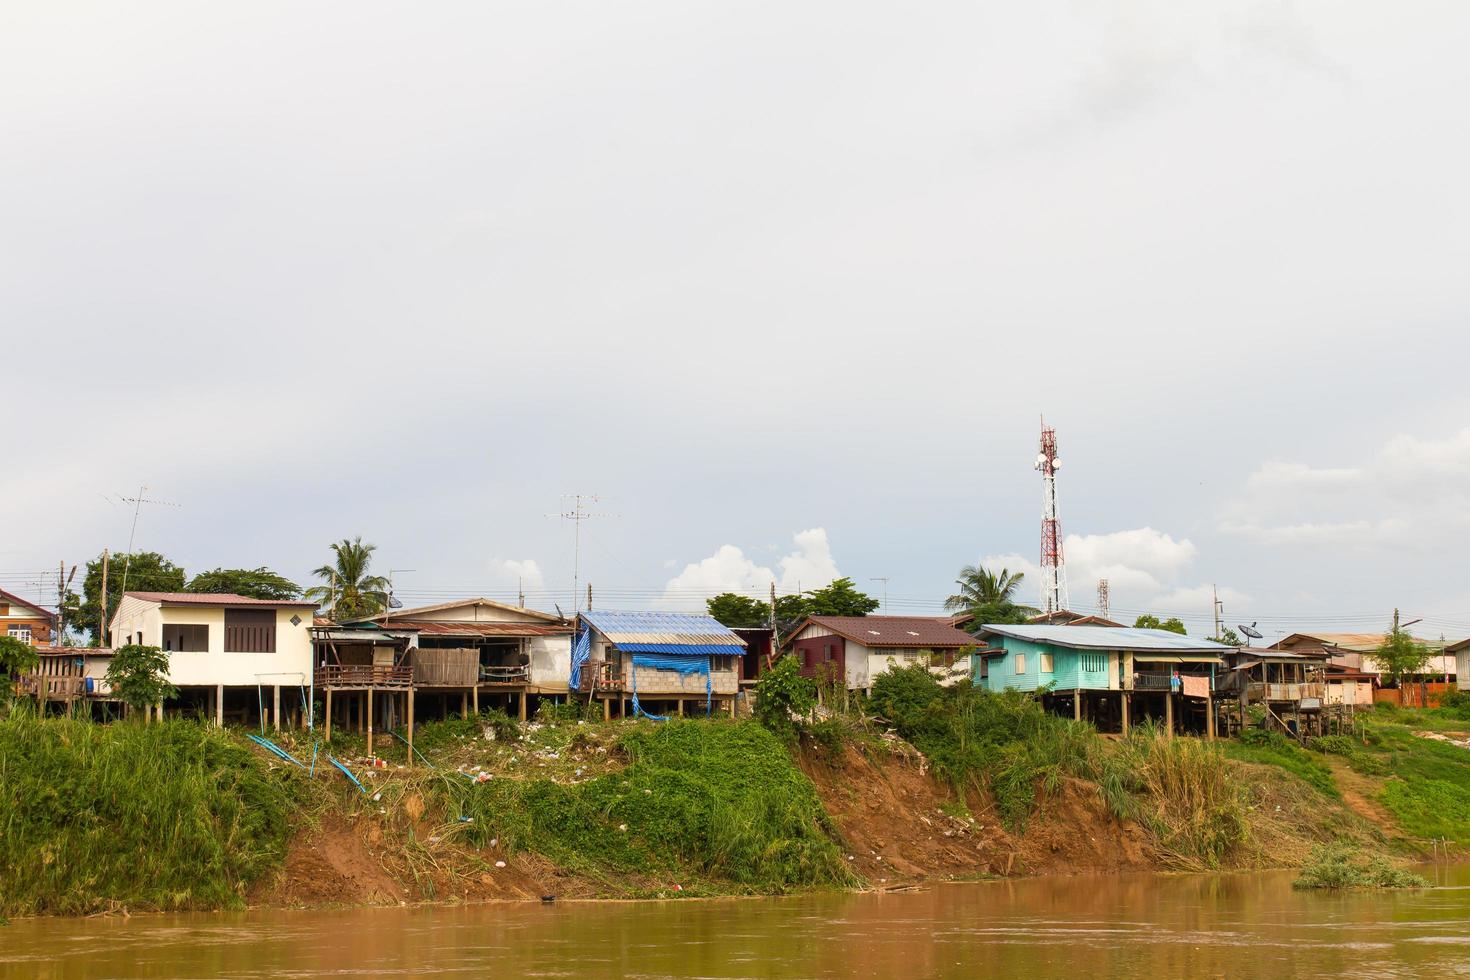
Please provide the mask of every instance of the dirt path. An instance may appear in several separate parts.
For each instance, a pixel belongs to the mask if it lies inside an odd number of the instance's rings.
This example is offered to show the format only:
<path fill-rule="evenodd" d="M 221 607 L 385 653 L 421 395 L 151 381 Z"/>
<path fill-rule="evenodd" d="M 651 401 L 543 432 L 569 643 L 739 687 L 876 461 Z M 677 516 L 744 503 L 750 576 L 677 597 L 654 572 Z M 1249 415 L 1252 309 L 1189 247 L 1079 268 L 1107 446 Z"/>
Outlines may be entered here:
<path fill-rule="evenodd" d="M 1382 781 L 1357 772 L 1350 767 L 1344 757 L 1326 754 L 1325 759 L 1330 767 L 1345 804 L 1352 811 L 1376 826 L 1389 838 L 1401 838 L 1401 832 L 1393 815 L 1376 799 L 1382 788 Z"/>

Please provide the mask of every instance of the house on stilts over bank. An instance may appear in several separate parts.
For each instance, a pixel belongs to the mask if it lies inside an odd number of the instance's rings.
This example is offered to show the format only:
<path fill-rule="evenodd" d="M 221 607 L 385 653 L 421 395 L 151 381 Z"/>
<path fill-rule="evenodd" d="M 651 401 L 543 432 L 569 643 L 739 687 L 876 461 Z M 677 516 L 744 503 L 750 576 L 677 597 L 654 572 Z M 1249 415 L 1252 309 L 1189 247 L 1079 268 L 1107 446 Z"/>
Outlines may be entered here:
<path fill-rule="evenodd" d="M 1163 630 L 1125 627 L 987 624 L 975 633 L 987 646 L 972 655 L 972 682 L 992 692 L 1008 689 L 1040 692 L 1042 703 L 1052 711 L 1091 721 L 1102 731 L 1124 733 L 1144 719 L 1152 719 L 1171 733 L 1190 732 L 1211 736 L 1215 735 L 1218 680 L 1231 647 L 1211 640 L 1197 639 Z"/>
<path fill-rule="evenodd" d="M 662 717 L 693 712 L 705 716 L 721 710 L 735 715 L 746 644 L 740 636 L 711 616 L 673 613 L 586 611 L 578 615 L 570 663 L 570 687 L 593 703 L 600 702 L 604 718 L 633 716 Z"/>

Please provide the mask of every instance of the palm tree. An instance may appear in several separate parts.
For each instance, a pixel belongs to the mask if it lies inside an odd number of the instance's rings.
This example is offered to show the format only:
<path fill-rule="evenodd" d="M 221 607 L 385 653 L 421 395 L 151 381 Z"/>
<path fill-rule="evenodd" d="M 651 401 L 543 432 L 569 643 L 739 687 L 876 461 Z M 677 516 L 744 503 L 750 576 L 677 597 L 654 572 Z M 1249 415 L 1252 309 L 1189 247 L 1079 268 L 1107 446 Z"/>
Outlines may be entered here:
<path fill-rule="evenodd" d="M 346 539 L 331 545 L 335 558 L 333 564 L 320 567 L 312 573 L 327 584 L 308 589 L 305 594 L 307 598 L 327 607 L 337 622 L 360 620 L 375 615 L 388 606 L 388 582 L 384 577 L 368 574 L 371 557 L 376 548 L 374 544 L 364 544 L 359 536 L 350 541 Z"/>
<path fill-rule="evenodd" d="M 1024 578 L 1024 573 L 1011 573 L 1004 567 L 997 573 L 977 564 L 962 568 L 956 581 L 960 591 L 945 600 L 944 609 L 951 611 L 965 611 L 971 615 L 974 624 L 993 623 L 1018 623 L 1040 612 L 1036 608 L 1016 603 L 1014 597 Z"/>

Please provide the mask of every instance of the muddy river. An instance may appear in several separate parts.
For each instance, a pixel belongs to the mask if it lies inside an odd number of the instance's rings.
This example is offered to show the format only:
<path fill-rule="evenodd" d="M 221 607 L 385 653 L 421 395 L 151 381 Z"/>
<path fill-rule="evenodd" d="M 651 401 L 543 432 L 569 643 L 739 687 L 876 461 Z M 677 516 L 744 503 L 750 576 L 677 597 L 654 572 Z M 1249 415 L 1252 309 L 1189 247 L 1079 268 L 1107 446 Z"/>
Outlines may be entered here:
<path fill-rule="evenodd" d="M 1470 865 L 1429 870 L 1438 887 L 1418 892 L 1329 894 L 1295 892 L 1286 873 L 1204 877 L 1084 877 L 934 886 L 922 891 L 881 895 L 825 895 L 780 899 L 523 905 L 175 915 L 79 920 L 18 920 L 0 928 L 0 977 L 301 977 L 406 974 L 425 976 L 848 977 L 1140 977 L 1470 976 Z"/>

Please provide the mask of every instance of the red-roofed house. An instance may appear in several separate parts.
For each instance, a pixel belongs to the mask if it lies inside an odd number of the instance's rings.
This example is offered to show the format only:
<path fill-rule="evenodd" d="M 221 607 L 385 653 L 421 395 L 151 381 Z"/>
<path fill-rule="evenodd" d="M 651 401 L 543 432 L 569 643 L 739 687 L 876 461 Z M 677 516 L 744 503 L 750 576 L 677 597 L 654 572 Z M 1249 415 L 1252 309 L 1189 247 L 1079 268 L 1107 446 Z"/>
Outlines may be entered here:
<path fill-rule="evenodd" d="M 43 646 L 52 643 L 56 617 L 41 606 L 8 592 L 0 590 L 0 626 L 6 634 L 32 646 Z"/>
<path fill-rule="evenodd" d="M 803 675 L 842 677 L 848 690 L 870 690 L 874 678 L 892 667 L 923 663 L 945 680 L 956 680 L 969 674 L 968 652 L 981 645 L 974 638 L 950 625 L 950 617 L 877 616 L 811 616 L 791 634 L 783 646 L 800 662 Z"/>

